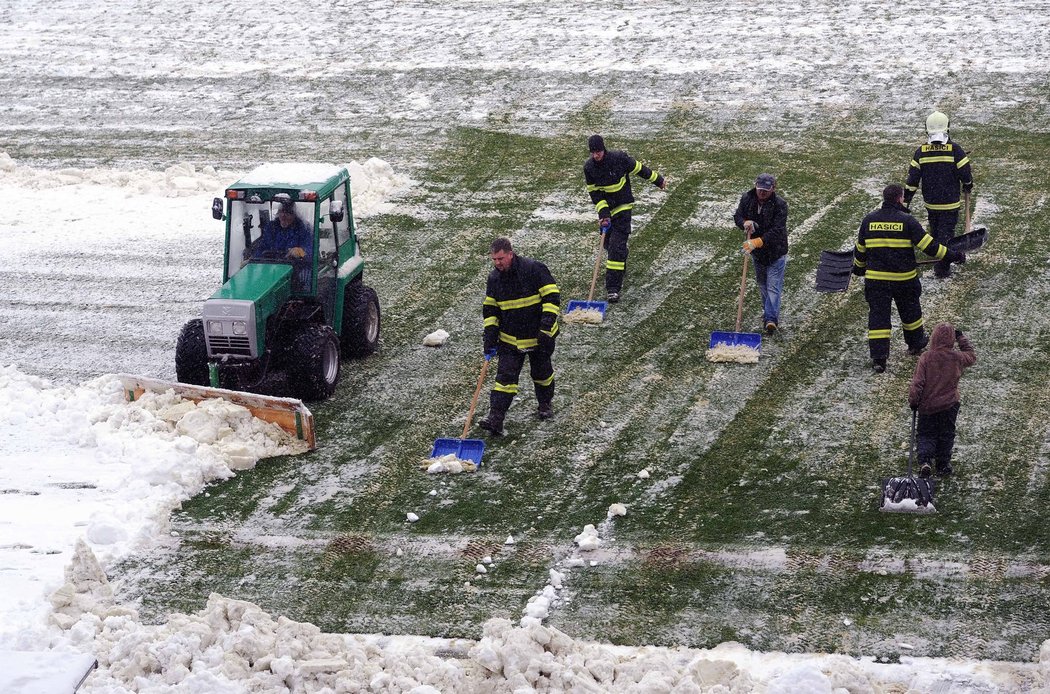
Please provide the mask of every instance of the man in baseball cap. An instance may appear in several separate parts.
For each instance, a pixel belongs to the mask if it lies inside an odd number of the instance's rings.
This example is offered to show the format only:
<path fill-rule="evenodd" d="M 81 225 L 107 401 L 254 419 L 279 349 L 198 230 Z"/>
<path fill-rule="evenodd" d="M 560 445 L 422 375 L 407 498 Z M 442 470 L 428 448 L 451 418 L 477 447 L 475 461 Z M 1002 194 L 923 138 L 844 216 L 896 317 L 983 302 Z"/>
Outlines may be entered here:
<path fill-rule="evenodd" d="M 788 246 L 786 227 L 788 207 L 786 200 L 776 194 L 776 179 L 771 173 L 761 173 L 757 177 L 753 188 L 742 195 L 734 216 L 735 225 L 746 232 L 747 237 L 743 244 L 743 251 L 750 254 L 754 262 L 755 275 L 763 303 L 763 322 L 767 333 L 771 334 L 777 331 L 780 320 L 779 315 Z"/>

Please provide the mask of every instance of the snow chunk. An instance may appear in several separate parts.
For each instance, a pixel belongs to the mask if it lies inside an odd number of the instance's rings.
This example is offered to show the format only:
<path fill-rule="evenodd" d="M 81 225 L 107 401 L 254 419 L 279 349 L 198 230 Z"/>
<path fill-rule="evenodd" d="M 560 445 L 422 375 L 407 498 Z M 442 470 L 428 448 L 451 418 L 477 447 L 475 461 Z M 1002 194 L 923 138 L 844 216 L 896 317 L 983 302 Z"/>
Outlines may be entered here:
<path fill-rule="evenodd" d="M 447 341 L 450 336 L 448 332 L 442 329 L 439 329 L 430 333 L 424 337 L 422 344 L 425 346 L 435 347 L 442 346 Z"/>
<path fill-rule="evenodd" d="M 581 533 L 574 538 L 574 542 L 578 545 L 581 551 L 590 551 L 598 548 L 602 542 L 593 524 L 587 524 Z"/>

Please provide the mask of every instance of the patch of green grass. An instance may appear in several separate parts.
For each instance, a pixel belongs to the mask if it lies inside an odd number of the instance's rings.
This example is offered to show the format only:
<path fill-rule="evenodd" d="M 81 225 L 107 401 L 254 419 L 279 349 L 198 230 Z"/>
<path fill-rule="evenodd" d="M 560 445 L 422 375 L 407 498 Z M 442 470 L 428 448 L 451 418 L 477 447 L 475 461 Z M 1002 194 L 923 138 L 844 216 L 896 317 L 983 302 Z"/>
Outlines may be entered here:
<path fill-rule="evenodd" d="M 908 457 L 907 384 L 914 364 L 895 331 L 889 372 L 872 376 L 867 358 L 866 307 L 858 281 L 845 295 L 818 295 L 812 287 L 820 250 L 850 248 L 861 217 L 878 205 L 881 187 L 904 176 L 913 146 L 850 138 L 849 118 L 809 130 L 753 135 L 735 124 L 694 123 L 687 103 L 675 103 L 646 136 L 617 136 L 609 103 L 593 101 L 555 136 L 523 135 L 506 123 L 452 130 L 426 157 L 399 209 L 363 223 L 368 282 L 377 288 L 383 308 L 383 349 L 363 362 L 346 362 L 335 399 L 314 407 L 320 447 L 309 455 L 265 461 L 186 504 L 173 520 L 184 541 L 177 549 L 123 563 L 123 588 L 156 615 L 201 604 L 212 591 L 258 602 L 273 611 L 329 629 L 476 636 L 490 616 L 515 618 L 561 560 L 575 553 L 573 538 L 587 523 L 602 524 L 613 501 L 628 504 L 628 515 L 601 526 L 607 549 L 595 566 L 571 570 L 550 622 L 574 635 L 623 643 L 712 645 L 729 638 L 760 648 L 831 651 L 896 659 L 895 640 L 912 641 L 914 654 L 1030 660 L 1047 634 L 1049 536 L 1044 530 L 1048 496 L 1047 351 L 1048 253 L 1032 232 L 1050 223 L 1047 199 L 1029 181 L 1044 165 L 1050 138 L 997 128 L 972 129 L 964 143 L 975 149 L 977 221 L 992 228 L 991 242 L 949 283 L 923 277 L 926 321 L 955 320 L 976 341 L 980 361 L 963 379 L 955 478 L 940 485 L 935 516 L 878 513 L 879 480 L 904 473 Z M 596 227 L 581 175 L 586 136 L 595 130 L 671 177 L 666 193 L 634 180 L 637 203 L 624 298 L 598 327 L 565 326 L 555 357 L 557 417 L 540 423 L 526 368 L 505 439 L 488 439 L 480 472 L 438 479 L 419 470 L 436 437 L 459 437 L 481 363 L 480 316 L 491 238 L 509 234 L 520 252 L 546 261 L 561 286 L 563 299 L 584 298 L 590 282 Z M 712 364 L 703 358 L 711 331 L 733 329 L 742 258 L 730 215 L 759 171 L 772 171 L 789 203 L 792 244 L 786 277 L 783 332 L 763 340 L 763 358 L 754 366 Z M 757 331 L 761 307 L 749 276 L 742 331 Z M 441 327 L 453 338 L 439 350 L 420 346 L 422 336 Z M 332 555 L 331 544 L 348 535 L 366 548 Z M 492 554 L 493 571 L 475 576 L 479 552 Z M 487 412 L 487 388 L 475 418 Z"/>

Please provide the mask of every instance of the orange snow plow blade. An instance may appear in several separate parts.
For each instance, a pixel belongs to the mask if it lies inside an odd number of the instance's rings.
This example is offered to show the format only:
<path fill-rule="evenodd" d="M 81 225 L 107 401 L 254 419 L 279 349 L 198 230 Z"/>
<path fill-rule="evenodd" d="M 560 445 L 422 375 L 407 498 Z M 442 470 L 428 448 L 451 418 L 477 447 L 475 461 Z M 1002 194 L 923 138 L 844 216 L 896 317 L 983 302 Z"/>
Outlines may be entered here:
<path fill-rule="evenodd" d="M 273 423 L 297 438 L 306 442 L 311 451 L 316 447 L 313 416 L 309 409 L 299 399 L 260 395 L 252 393 L 173 382 L 126 374 L 117 374 L 122 384 L 125 397 L 129 402 L 137 400 L 146 392 L 154 392 L 163 393 L 171 390 L 184 399 L 195 401 L 216 398 L 220 398 L 228 402 L 245 407 L 256 417 L 262 420 Z"/>

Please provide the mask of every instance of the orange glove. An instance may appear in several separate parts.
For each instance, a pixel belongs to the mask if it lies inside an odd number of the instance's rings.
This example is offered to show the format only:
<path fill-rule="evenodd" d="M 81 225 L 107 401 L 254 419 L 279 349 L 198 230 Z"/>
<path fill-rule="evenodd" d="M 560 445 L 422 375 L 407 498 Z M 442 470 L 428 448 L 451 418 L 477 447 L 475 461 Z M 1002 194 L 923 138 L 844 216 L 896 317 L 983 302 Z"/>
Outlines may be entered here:
<path fill-rule="evenodd" d="M 743 252 L 750 253 L 754 250 L 763 246 L 763 242 L 762 238 L 753 238 L 746 240 L 743 244 Z"/>
<path fill-rule="evenodd" d="M 293 247 L 288 250 L 288 257 L 300 259 L 306 256 L 306 254 L 304 249 L 300 247 Z"/>

